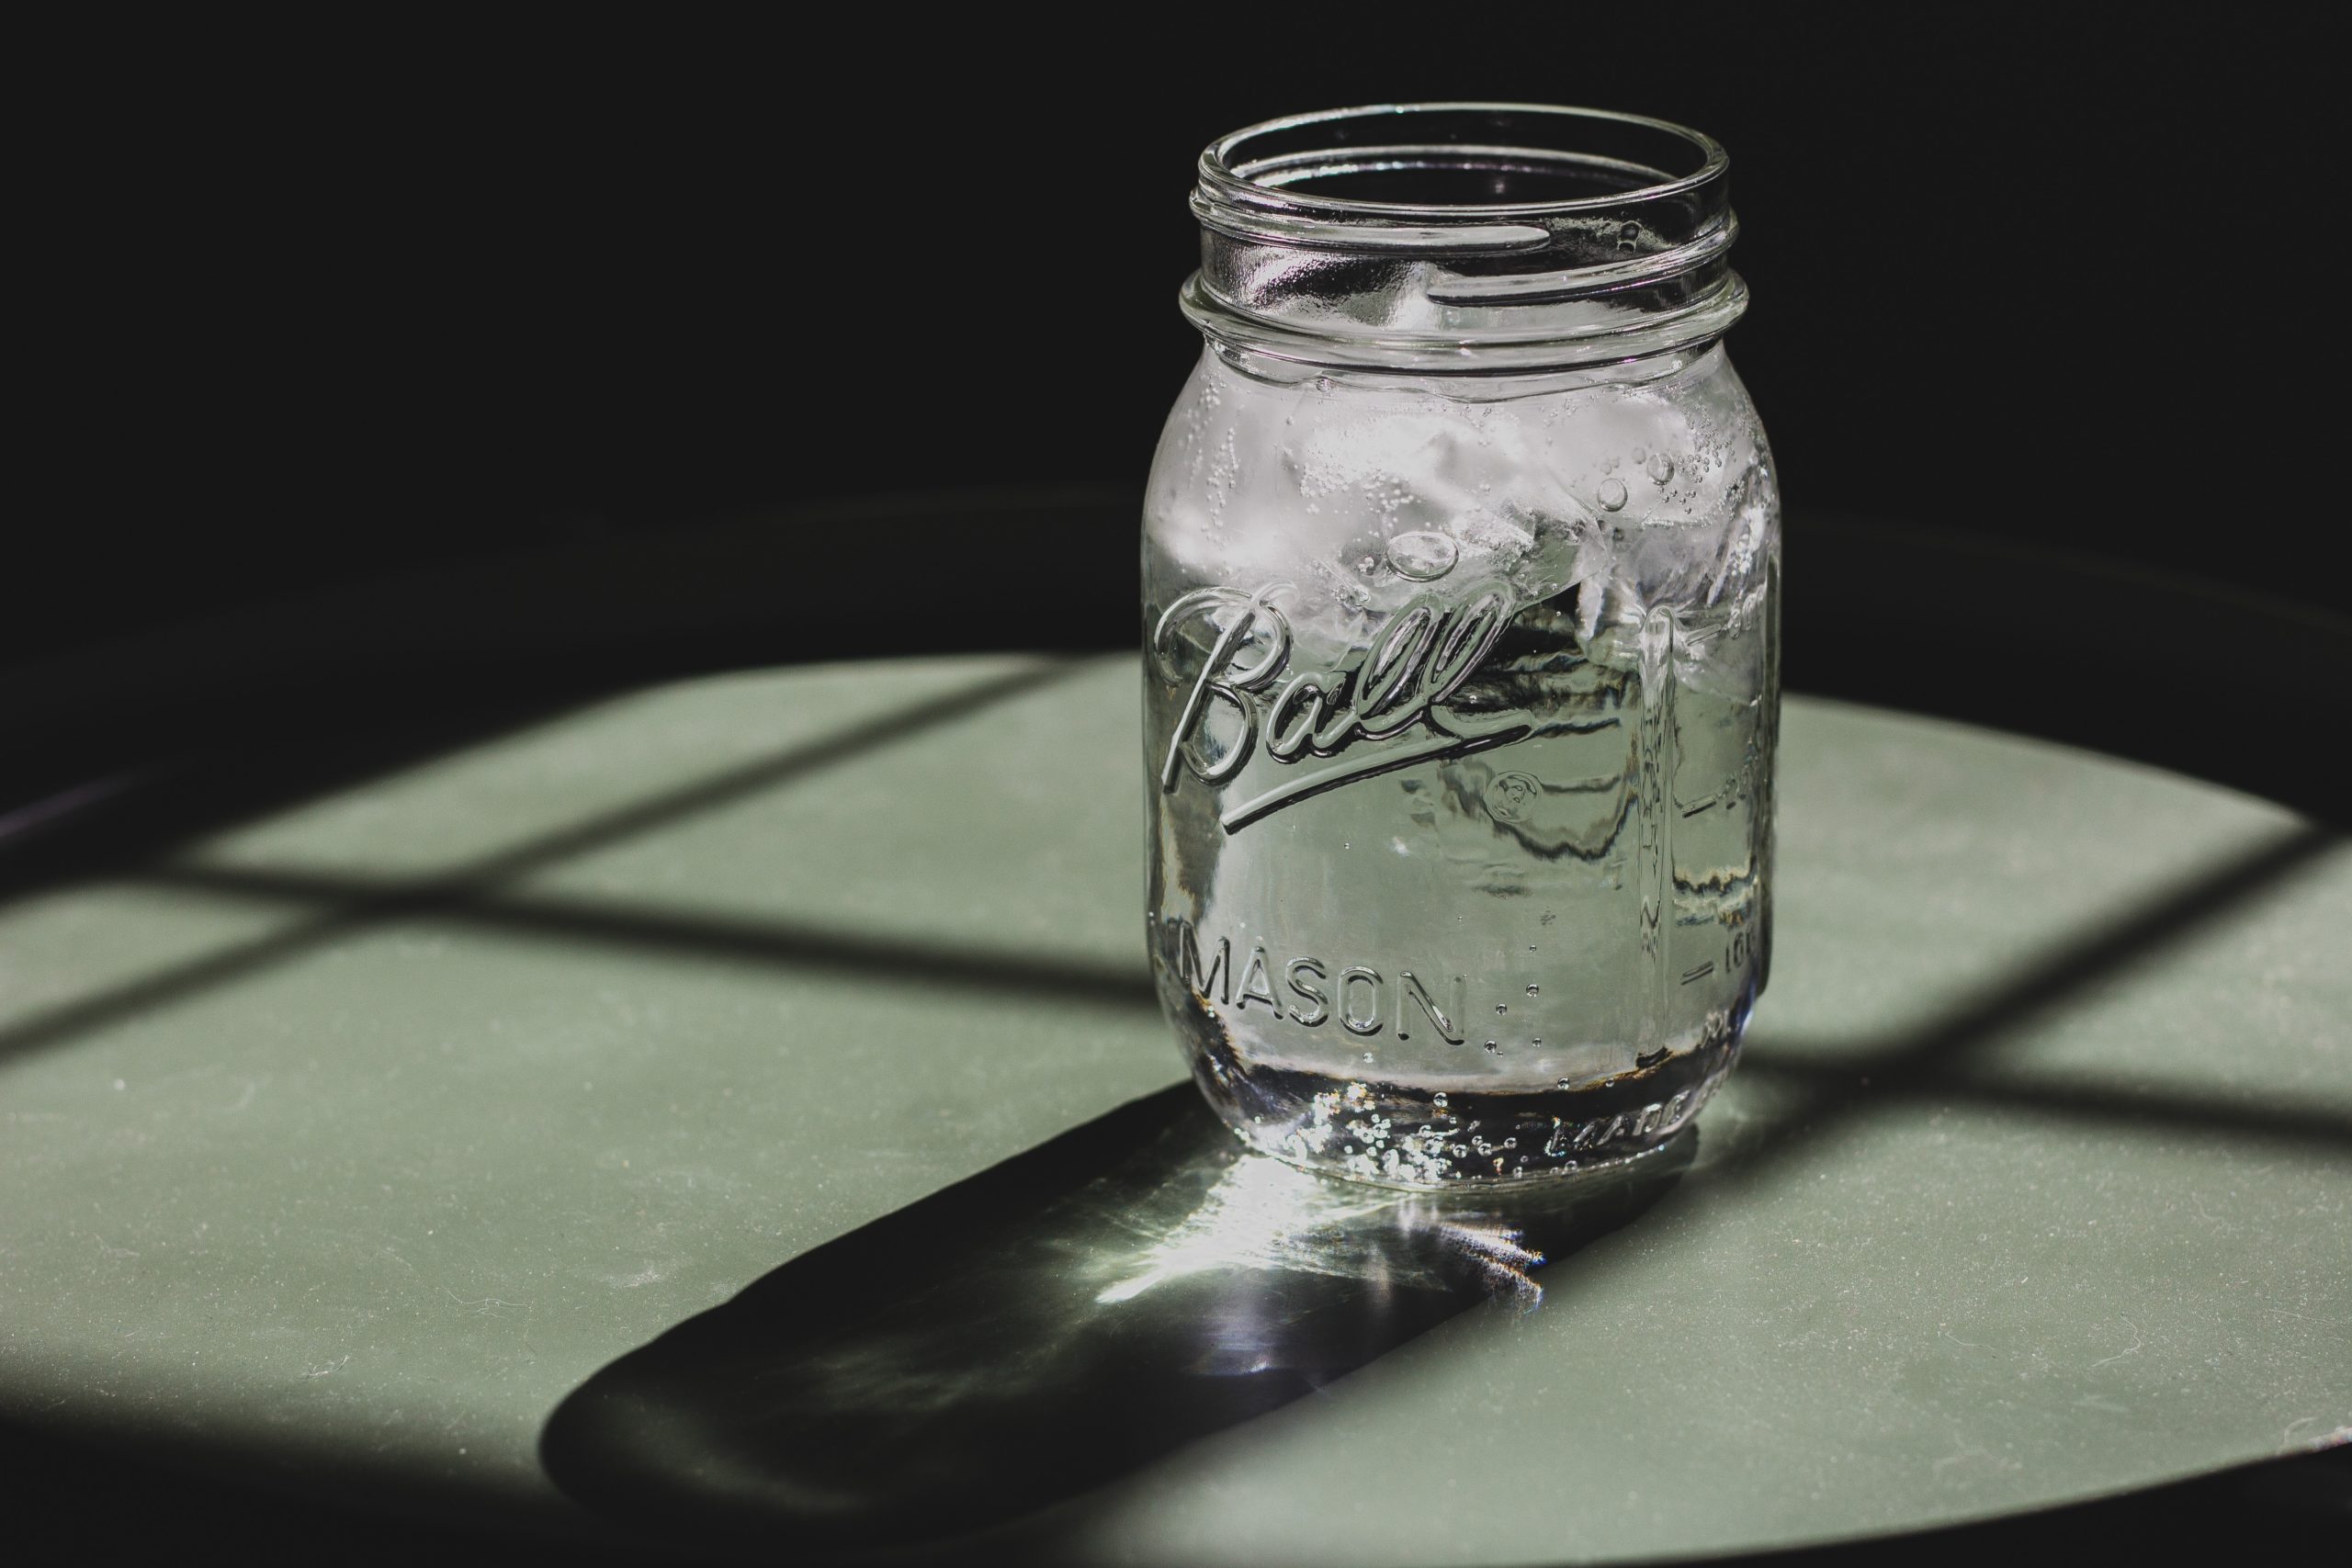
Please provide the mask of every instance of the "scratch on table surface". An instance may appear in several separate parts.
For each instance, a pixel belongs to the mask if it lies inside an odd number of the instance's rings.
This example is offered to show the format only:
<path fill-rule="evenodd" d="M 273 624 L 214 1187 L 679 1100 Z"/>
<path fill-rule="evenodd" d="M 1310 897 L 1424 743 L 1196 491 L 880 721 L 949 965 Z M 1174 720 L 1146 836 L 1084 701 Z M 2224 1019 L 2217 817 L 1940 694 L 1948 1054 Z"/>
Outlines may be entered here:
<path fill-rule="evenodd" d="M 1940 1480 L 1948 1467 L 1978 1460 L 1998 1461 L 1996 1456 L 1982 1446 L 1970 1443 L 1962 1438 L 1954 1436 L 1955 1451 L 1931 1461 L 1931 1472 Z"/>
<path fill-rule="evenodd" d="M 2314 1416 L 2301 1418 L 2287 1426 L 2283 1431 L 2279 1444 L 2280 1452 L 2301 1449 L 2315 1450 L 2352 1441 L 2352 1423 L 2340 1424 L 2332 1429 L 2309 1438 L 2300 1438 L 2296 1435 L 2306 1427 L 2315 1427 L 2332 1417 L 2324 1416 Z"/>
<path fill-rule="evenodd" d="M 619 1289 L 634 1289 L 657 1282 L 665 1277 L 666 1270 L 658 1265 L 650 1265 L 628 1275 L 608 1277 L 607 1282 Z"/>
<path fill-rule="evenodd" d="M 444 1292 L 460 1307 L 484 1316 L 497 1315 L 502 1310 L 519 1310 L 527 1314 L 531 1310 L 526 1303 L 511 1302 L 486 1295 L 481 1299 L 469 1300 L 459 1296 L 444 1285 Z"/>
<path fill-rule="evenodd" d="M 348 1364 L 352 1358 L 350 1354 L 346 1353 L 339 1359 L 316 1368 L 306 1369 L 302 1375 L 306 1378 L 313 1379 L 325 1377 L 340 1370 Z"/>
<path fill-rule="evenodd" d="M 2136 1353 L 2144 1348 L 2144 1338 L 2129 1317 L 2120 1319 L 2134 1336 L 2134 1342 L 2123 1349 L 2091 1363 L 2089 1370 L 2096 1370 Z"/>
<path fill-rule="evenodd" d="M 107 1241 L 105 1237 L 94 1232 L 93 1235 L 104 1256 L 118 1258 L 137 1258 L 141 1256 L 139 1251 L 127 1247 L 118 1247 Z"/>
<path fill-rule="evenodd" d="M 1939 1325 L 1939 1332 L 1940 1336 L 1957 1346 L 1973 1349 L 1984 1349 L 1989 1348 L 1983 1344 L 1960 1339 L 1947 1329 Z"/>

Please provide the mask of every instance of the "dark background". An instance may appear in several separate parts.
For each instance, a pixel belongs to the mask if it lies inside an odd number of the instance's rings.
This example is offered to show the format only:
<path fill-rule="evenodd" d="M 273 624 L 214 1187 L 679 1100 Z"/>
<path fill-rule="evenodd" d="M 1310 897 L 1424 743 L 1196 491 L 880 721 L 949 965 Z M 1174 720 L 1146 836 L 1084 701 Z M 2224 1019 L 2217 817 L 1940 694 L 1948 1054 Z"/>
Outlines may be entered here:
<path fill-rule="evenodd" d="M 1173 301 L 1195 249 L 1185 199 L 1197 148 L 1223 130 L 1302 107 L 1438 96 L 1582 102 L 1683 120 L 1729 146 L 1753 309 L 1731 344 L 1774 436 L 1792 515 L 1907 520 L 2108 555 L 2332 608 L 2343 595 L 2316 558 L 2340 558 L 2335 309 L 2334 48 L 2316 28 L 2237 8 L 2164 20 L 1984 9 L 1783 13 L 1554 6 L 940 17 L 898 12 L 797 31 L 782 11 L 745 23 L 381 17 L 371 25 L 120 22 L 26 57 L 42 96 L 15 243 L 33 262 L 28 492 L 0 667 L 390 570 L 678 530 L 821 496 L 1049 481 L 1138 489 L 1160 419 L 1198 346 Z M 1053 579 L 1060 566 L 1013 548 L 893 568 Z M 1073 586 L 1124 597 L 1126 578 Z"/>

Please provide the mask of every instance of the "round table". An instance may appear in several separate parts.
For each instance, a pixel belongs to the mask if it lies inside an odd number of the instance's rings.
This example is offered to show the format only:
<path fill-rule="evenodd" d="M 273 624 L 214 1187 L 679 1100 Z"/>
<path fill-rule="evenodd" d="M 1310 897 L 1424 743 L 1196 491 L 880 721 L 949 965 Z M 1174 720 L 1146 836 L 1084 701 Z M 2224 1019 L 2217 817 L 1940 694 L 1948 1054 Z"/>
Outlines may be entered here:
<path fill-rule="evenodd" d="M 1775 972 L 1738 1072 L 1668 1159 L 1521 1211 L 1337 1187 L 1241 1155 L 1194 1101 L 1144 971 L 1136 671 L 1127 657 L 917 659 L 698 678 L 575 706 L 21 886 L 0 910 L 0 1412 L 24 1428 L 108 1441 L 321 1493 L 535 1532 L 953 1554 L 977 1547 L 1093 1562 L 1603 1562 L 1833 1541 L 2032 1510 L 2352 1438 L 2352 848 L 2282 807 L 2092 753 L 1879 709 L 1792 697 L 1786 707 Z M 16 829 L 67 832 L 105 790 Z M 119 800 L 181 787 L 167 775 L 126 784 Z"/>

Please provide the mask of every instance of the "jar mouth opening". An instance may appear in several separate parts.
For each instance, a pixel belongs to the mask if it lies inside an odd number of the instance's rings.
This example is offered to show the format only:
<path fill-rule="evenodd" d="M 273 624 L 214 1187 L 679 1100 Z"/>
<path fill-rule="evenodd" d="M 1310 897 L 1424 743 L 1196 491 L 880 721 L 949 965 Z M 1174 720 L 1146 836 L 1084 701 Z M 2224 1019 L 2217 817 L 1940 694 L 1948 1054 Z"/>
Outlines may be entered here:
<path fill-rule="evenodd" d="M 1238 130 L 1211 143 L 1199 159 L 1203 193 L 1241 205 L 1342 220 L 1428 223 L 1541 219 L 1673 200 L 1726 175 L 1729 156 L 1711 137 L 1668 121 L 1607 110 L 1528 104 L 1452 102 L 1357 107 L 1285 117 Z"/>
<path fill-rule="evenodd" d="M 1203 152 L 1191 205 L 1202 229 L 1202 269 L 1185 293 L 1185 308 L 1205 333 L 1227 345 L 1315 364 L 1359 363 L 1458 375 L 1658 355 L 1717 337 L 1744 311 L 1747 293 L 1726 261 L 1738 228 L 1728 203 L 1728 155 L 1712 138 L 1664 120 L 1605 110 L 1537 105 L 1463 102 L 1360 107 L 1272 119 L 1222 137 Z"/>

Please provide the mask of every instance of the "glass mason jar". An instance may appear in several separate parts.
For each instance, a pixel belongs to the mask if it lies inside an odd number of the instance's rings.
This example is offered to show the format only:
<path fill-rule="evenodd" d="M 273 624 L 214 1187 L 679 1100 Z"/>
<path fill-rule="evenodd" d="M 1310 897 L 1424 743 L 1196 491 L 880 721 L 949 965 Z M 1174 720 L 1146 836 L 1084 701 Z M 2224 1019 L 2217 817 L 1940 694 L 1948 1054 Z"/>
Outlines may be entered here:
<path fill-rule="evenodd" d="M 1254 1147 L 1308 1168 L 1409 1189 L 1544 1177 L 1614 1163 L 1661 1146 L 1729 1071 L 1768 969 L 1778 672 L 1779 501 L 1763 430 L 1721 340 L 1743 311 L 1723 149 L 1698 132 L 1633 116 L 1548 107 L 1445 104 L 1302 115 L 1238 131 L 1205 150 L 1193 196 L 1204 260 L 1181 297 L 1206 347 L 1166 425 L 1149 481 L 1143 536 L 1150 943 L 1161 1001 L 1211 1104 Z"/>

